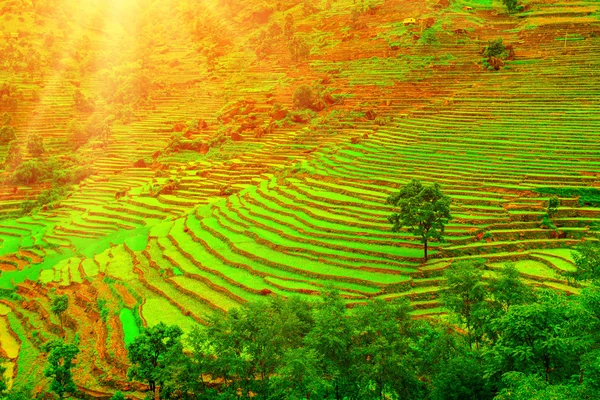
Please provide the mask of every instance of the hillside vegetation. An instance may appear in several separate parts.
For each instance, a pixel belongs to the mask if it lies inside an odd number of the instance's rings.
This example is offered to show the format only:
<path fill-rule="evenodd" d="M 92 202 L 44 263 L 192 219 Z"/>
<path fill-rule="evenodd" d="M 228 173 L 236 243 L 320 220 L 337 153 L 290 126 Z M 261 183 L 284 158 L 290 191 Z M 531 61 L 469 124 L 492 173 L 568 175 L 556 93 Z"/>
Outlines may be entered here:
<path fill-rule="evenodd" d="M 483 259 L 483 280 L 491 279 L 509 261 L 527 284 L 568 294 L 580 294 L 583 284 L 568 280 L 563 273 L 576 270 L 571 248 L 583 241 L 596 242 L 600 226 L 600 5 L 595 0 L 523 0 L 509 10 L 500 0 L 281 0 L 276 3 L 256 0 L 4 0 L 0 5 L 0 206 L 0 345 L 9 386 L 41 393 L 49 391 L 50 379 L 43 374 L 51 342 L 61 338 L 80 347 L 73 375 L 77 388 L 87 396 L 109 397 L 118 389 L 142 399 L 146 385 L 128 380 L 128 348 L 143 329 L 163 323 L 181 327 L 184 337 L 245 304 L 295 296 L 309 303 L 334 290 L 347 309 L 372 304 L 377 299 L 405 304 L 413 318 L 447 319 L 448 310 L 439 299 L 452 263 Z M 444 241 L 429 241 L 426 262 L 420 238 L 403 229 L 394 232 L 388 218 L 396 209 L 386 201 L 412 179 L 435 184 L 450 198 L 452 219 L 445 224 Z M 63 313 L 53 302 L 65 294 L 69 303 Z"/>

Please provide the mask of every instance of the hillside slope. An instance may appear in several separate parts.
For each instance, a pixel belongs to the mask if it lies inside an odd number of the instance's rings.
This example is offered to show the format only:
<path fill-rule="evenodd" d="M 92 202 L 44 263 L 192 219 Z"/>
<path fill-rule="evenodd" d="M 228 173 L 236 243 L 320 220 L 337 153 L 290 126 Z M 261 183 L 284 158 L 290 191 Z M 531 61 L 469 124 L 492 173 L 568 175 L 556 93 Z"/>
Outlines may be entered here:
<path fill-rule="evenodd" d="M 0 198 L 0 208 L 6 218 L 0 221 L 1 344 L 17 386 L 29 383 L 43 391 L 43 358 L 38 358 L 42 343 L 55 337 L 79 335 L 82 350 L 75 380 L 93 394 L 137 389 L 127 382 L 125 340 L 145 324 L 178 323 L 186 332 L 207 317 L 268 294 L 314 296 L 327 285 L 337 286 L 351 307 L 369 298 L 409 297 L 418 316 L 444 313 L 437 300 L 442 271 L 455 259 L 486 257 L 489 272 L 511 260 L 532 284 L 577 292 L 559 273 L 574 267 L 569 247 L 585 238 L 597 238 L 600 210 L 593 200 L 600 185 L 600 35 L 599 4 L 595 1 L 529 1 L 522 12 L 508 17 L 498 1 L 281 1 L 278 8 L 262 2 L 222 1 L 199 7 L 195 1 L 151 0 L 116 2 L 49 0 L 30 8 L 9 1 L 0 12 L 3 54 L 0 75 L 12 87 L 2 98 L 0 113 L 10 112 L 24 163 L 31 161 L 56 166 L 55 170 L 24 182 L 7 162 Z M 422 263 L 422 244 L 408 234 L 392 234 L 387 218 L 391 211 L 384 199 L 411 178 L 440 183 L 453 202 L 446 243 L 433 243 L 430 261 Z M 498 37 L 515 51 L 498 71 L 486 69 L 483 48 Z M 311 110 L 296 110 L 292 95 L 300 85 L 310 85 L 318 98 Z M 557 194 L 562 202 L 554 221 L 561 233 L 540 226 L 549 195 Z M 48 307 L 55 294 L 69 294 L 70 306 L 62 328 Z M 85 179 L 62 184 L 55 171 L 86 165 Z M 25 148 L 34 135 L 43 136 L 45 152 L 37 157 Z M 47 204 L 33 199 L 60 186 L 65 192 Z M 1 145 L 8 157 L 10 144 Z"/>

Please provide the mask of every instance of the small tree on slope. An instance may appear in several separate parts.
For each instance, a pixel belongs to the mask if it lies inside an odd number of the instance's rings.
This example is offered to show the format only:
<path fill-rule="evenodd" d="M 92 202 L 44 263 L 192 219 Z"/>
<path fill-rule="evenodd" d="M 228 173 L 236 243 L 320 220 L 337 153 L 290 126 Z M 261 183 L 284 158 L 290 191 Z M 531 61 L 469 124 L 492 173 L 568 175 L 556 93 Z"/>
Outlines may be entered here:
<path fill-rule="evenodd" d="M 519 9 L 518 4 L 518 0 L 502 0 L 507 9 L 509 15 L 513 13 Z"/>
<path fill-rule="evenodd" d="M 63 327 L 63 320 L 62 315 L 68 308 L 69 303 L 69 299 L 67 295 L 61 295 L 56 297 L 52 301 L 51 308 L 51 312 L 59 317 L 61 328 Z"/>
<path fill-rule="evenodd" d="M 426 262 L 428 258 L 428 244 L 429 240 L 434 239 L 442 242 L 445 226 L 451 218 L 450 211 L 451 198 L 443 194 L 438 183 L 435 183 L 431 186 L 425 186 L 418 180 L 412 179 L 408 184 L 401 188 L 399 192 L 390 196 L 387 200 L 387 203 L 399 208 L 399 212 L 395 212 L 388 217 L 388 221 L 392 224 L 392 232 L 398 232 L 405 226 L 415 236 L 420 237 L 424 247 L 424 258 Z"/>
<path fill-rule="evenodd" d="M 46 344 L 42 350 L 49 352 L 47 366 L 44 372 L 45 376 L 52 378 L 51 385 L 51 390 L 57 394 L 62 399 L 67 394 L 72 394 L 76 392 L 76 387 L 72 377 L 71 369 L 75 358 L 79 352 L 79 348 L 73 344 L 67 344 L 61 340 L 56 340 Z"/>

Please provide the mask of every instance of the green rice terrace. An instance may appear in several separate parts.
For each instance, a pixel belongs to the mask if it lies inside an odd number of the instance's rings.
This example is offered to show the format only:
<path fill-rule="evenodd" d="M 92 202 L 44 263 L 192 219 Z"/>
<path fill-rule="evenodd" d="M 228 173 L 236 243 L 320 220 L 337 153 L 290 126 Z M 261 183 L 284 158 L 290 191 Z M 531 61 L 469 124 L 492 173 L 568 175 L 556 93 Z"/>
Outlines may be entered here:
<path fill-rule="evenodd" d="M 440 300 L 448 267 L 459 261 L 484 260 L 484 280 L 492 277 L 509 262 L 527 284 L 577 296 L 586 285 L 567 279 L 564 274 L 576 270 L 573 247 L 600 238 L 600 3 L 595 0 L 522 0 L 510 14 L 501 0 L 282 0 L 274 3 L 255 0 L 47 0 L 27 1 L 5 0 L 0 3 L 0 175 L 0 354 L 8 387 L 50 393 L 44 344 L 56 339 L 79 343 L 74 379 L 80 398 L 110 398 L 117 389 L 133 399 L 144 399 L 145 384 L 128 379 L 128 347 L 144 329 L 161 323 L 178 325 L 185 335 L 242 305 L 276 297 L 317 301 L 327 290 L 337 290 L 345 306 L 353 312 L 373 299 L 409 300 L 413 318 L 448 320 L 448 310 Z M 450 202 L 451 219 L 444 221 L 443 241 L 431 236 L 425 259 L 422 239 L 404 226 L 394 230 L 387 217 L 399 210 L 387 200 L 412 180 L 439 187 Z M 56 298 L 67 295 L 67 312 L 57 311 Z"/>

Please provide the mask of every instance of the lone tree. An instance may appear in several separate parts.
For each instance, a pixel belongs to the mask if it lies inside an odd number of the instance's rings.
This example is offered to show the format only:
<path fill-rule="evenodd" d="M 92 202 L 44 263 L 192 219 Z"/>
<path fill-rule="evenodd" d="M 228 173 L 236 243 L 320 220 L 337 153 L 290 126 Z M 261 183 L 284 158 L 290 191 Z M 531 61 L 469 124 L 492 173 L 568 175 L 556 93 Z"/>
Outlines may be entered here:
<path fill-rule="evenodd" d="M 60 321 L 61 327 L 62 329 L 63 325 L 63 320 L 62 316 L 65 311 L 67 310 L 69 302 L 69 299 L 67 295 L 56 296 L 52 301 L 51 308 L 52 313 L 58 316 Z"/>
<path fill-rule="evenodd" d="M 55 340 L 44 345 L 43 350 L 49 353 L 47 366 L 44 372 L 45 376 L 52 378 L 50 389 L 57 394 L 62 399 L 67 394 L 74 394 L 77 390 L 72 377 L 71 369 L 75 358 L 79 352 L 79 348 L 74 344 L 67 344 L 61 340 Z"/>
<path fill-rule="evenodd" d="M 401 188 L 399 192 L 390 196 L 387 200 L 387 203 L 399 208 L 399 212 L 394 213 L 388 217 L 388 221 L 392 224 L 392 232 L 399 232 L 404 226 L 415 236 L 420 237 L 424 247 L 424 260 L 427 261 L 428 255 L 428 240 L 434 239 L 443 242 L 443 236 L 446 223 L 451 219 L 450 210 L 451 198 L 443 194 L 438 183 L 435 183 L 431 186 L 424 186 L 420 180 L 412 179 L 408 184 Z"/>
<path fill-rule="evenodd" d="M 555 196 L 551 196 L 548 201 L 546 214 L 543 216 L 542 225 L 543 226 L 550 229 L 558 229 L 552 221 L 552 220 L 557 213 L 560 205 L 560 200 Z"/>
<path fill-rule="evenodd" d="M 509 15 L 513 13 L 519 9 L 519 7 L 518 0 L 502 0 L 507 9 Z"/>

